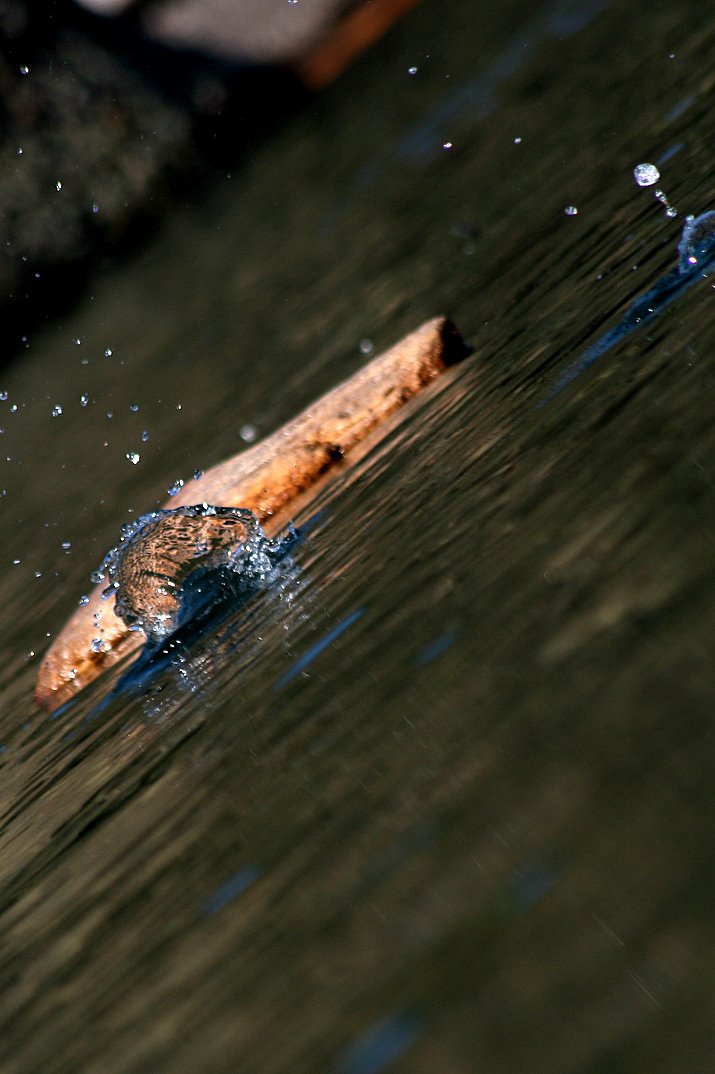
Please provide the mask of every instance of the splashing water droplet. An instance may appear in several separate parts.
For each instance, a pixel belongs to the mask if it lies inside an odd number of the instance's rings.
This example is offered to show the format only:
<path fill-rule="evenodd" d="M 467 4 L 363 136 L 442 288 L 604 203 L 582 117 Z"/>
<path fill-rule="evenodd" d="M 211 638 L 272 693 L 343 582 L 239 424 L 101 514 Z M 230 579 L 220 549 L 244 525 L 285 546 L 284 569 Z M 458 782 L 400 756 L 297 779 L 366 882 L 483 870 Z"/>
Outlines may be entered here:
<path fill-rule="evenodd" d="M 52 417 L 57 417 L 63 414 L 63 409 L 60 404 L 56 404 L 53 408 L 51 414 L 52 412 Z"/>
<path fill-rule="evenodd" d="M 658 182 L 660 177 L 660 173 L 657 167 L 650 163 L 640 163 L 634 169 L 633 174 L 636 182 L 639 186 L 644 187 L 651 186 Z"/>
<path fill-rule="evenodd" d="M 256 440 L 257 434 L 257 429 L 252 425 L 247 423 L 242 425 L 239 431 L 239 435 L 244 442 L 250 443 Z"/>
<path fill-rule="evenodd" d="M 408 75 L 413 76 L 417 74 L 418 70 L 417 66 L 412 66 L 408 68 Z"/>
<path fill-rule="evenodd" d="M 89 397 L 87 393 L 83 393 L 80 397 L 80 403 L 82 407 L 86 407 L 89 402 Z"/>
<path fill-rule="evenodd" d="M 670 203 L 663 190 L 659 188 L 654 191 L 655 198 L 665 206 L 665 215 L 671 218 L 677 216 L 677 211 Z"/>
<path fill-rule="evenodd" d="M 372 340 L 366 338 L 360 341 L 359 348 L 361 353 L 366 356 L 372 354 L 374 348 L 374 344 Z"/>
<path fill-rule="evenodd" d="M 199 480 L 203 477 L 204 473 L 201 469 L 196 469 L 193 474 L 194 481 L 195 480 Z"/>
<path fill-rule="evenodd" d="M 578 214 L 578 207 L 571 205 L 564 208 L 564 213 L 569 216 L 574 216 Z"/>
<path fill-rule="evenodd" d="M 167 491 L 169 496 L 173 496 L 177 495 L 184 486 L 184 482 L 182 478 L 178 478 L 168 487 Z"/>
<path fill-rule="evenodd" d="M 128 452 L 125 457 L 134 465 L 137 465 L 140 460 L 140 454 L 137 452 Z"/>
<path fill-rule="evenodd" d="M 79 602 L 78 602 L 80 606 L 85 606 L 89 604 L 89 599 L 90 599 L 88 595 L 82 595 L 79 600 Z"/>
<path fill-rule="evenodd" d="M 156 511 L 123 526 L 119 544 L 108 553 L 96 574 L 108 578 L 110 584 L 103 592 L 103 597 L 116 596 L 115 610 L 131 630 L 143 630 L 150 645 L 157 645 L 187 622 L 230 597 L 245 596 L 272 583 L 279 559 L 284 558 L 297 536 L 291 526 L 283 538 L 267 539 L 253 513 L 245 509 L 218 507 L 204 504 Z"/>

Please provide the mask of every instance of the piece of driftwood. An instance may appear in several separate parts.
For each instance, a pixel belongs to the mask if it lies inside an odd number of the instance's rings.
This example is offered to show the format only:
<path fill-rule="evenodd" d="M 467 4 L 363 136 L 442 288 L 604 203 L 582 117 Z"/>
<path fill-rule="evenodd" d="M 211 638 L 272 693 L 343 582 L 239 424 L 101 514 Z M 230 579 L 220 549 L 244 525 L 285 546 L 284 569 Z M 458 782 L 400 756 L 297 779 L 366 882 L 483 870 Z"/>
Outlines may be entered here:
<path fill-rule="evenodd" d="M 430 320 L 310 406 L 307 410 L 260 442 L 206 471 L 199 486 L 186 487 L 165 506 L 193 505 L 199 498 L 210 505 L 249 508 L 268 531 L 280 520 L 280 514 L 333 469 L 340 466 L 353 448 L 446 368 L 462 359 L 469 352 L 454 326 L 443 317 Z M 78 608 L 50 647 L 40 668 L 35 697 L 41 706 L 52 712 L 144 640 L 142 633 L 131 631 L 115 613 L 110 600 L 102 600 L 102 583 L 93 590 L 88 603 Z"/>

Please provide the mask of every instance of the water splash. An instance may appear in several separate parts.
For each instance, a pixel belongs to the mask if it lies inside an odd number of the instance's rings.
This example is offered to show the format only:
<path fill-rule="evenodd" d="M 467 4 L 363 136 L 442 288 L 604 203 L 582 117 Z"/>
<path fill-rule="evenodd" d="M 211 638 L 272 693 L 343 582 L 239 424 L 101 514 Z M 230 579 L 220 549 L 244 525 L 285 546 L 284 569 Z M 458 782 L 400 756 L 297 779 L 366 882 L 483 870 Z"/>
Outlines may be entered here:
<path fill-rule="evenodd" d="M 649 163 L 641 163 L 636 166 L 633 172 L 634 178 L 638 186 L 643 187 L 650 187 L 655 185 L 660 179 L 660 173 L 656 165 Z M 677 211 L 670 203 L 668 198 L 663 190 L 659 187 L 654 190 L 654 197 L 665 207 L 666 216 L 673 218 L 678 215 Z"/>
<path fill-rule="evenodd" d="M 692 215 L 686 217 L 678 249 L 679 259 L 675 269 L 658 280 L 647 292 L 636 299 L 625 313 L 621 320 L 589 347 L 561 373 L 551 391 L 537 406 L 541 407 L 547 403 L 618 343 L 639 328 L 652 321 L 677 298 L 699 280 L 707 276 L 706 269 L 711 268 L 715 259 L 715 211 L 708 211 L 696 217 Z"/>
<path fill-rule="evenodd" d="M 122 527 L 120 543 L 108 552 L 92 580 L 109 582 L 103 593 L 105 599 L 115 596 L 115 610 L 131 630 L 143 630 L 149 647 L 157 647 L 187 623 L 199 618 L 228 599 L 264 588 L 274 579 L 277 565 L 297 539 L 297 533 L 291 525 L 280 538 L 267 539 L 252 511 L 244 509 L 213 506 L 204 503 L 149 513 Z"/>

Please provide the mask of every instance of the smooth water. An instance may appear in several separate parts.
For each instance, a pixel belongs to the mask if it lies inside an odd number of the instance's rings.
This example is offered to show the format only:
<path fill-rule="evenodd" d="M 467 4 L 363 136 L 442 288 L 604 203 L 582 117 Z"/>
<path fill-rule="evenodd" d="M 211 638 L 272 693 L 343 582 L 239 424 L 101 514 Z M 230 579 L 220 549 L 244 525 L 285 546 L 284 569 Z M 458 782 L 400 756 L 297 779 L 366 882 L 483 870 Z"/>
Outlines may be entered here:
<path fill-rule="evenodd" d="M 3 1072 L 342 1074 L 535 1071 L 563 1074 L 710 1072 L 713 1052 L 712 754 L 715 479 L 715 299 L 711 279 L 699 279 L 539 407 L 560 376 L 672 268 L 680 229 L 632 180 L 637 161 L 656 160 L 672 202 L 694 216 L 713 209 L 710 70 L 715 28 L 701 6 L 623 3 L 450 5 L 425 0 L 346 77 L 183 210 L 174 212 L 138 258 L 99 273 L 72 313 L 29 336 L 0 385 L 3 629 L 0 674 L 0 959 Z M 237 451 L 245 429 L 262 436 L 424 319 L 451 314 L 476 353 L 435 383 L 294 519 L 305 532 L 272 585 L 147 665 L 119 666 L 50 718 L 34 707 L 31 690 L 44 647 L 73 611 L 119 527 L 158 507 L 171 485 Z"/>

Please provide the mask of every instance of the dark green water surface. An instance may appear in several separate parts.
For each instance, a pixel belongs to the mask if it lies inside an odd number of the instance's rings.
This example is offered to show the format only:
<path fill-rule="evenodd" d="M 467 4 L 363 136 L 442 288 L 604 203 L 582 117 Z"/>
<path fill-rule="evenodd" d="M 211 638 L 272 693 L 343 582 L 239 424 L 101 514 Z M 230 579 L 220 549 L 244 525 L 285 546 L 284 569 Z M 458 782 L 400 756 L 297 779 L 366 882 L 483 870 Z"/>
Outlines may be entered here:
<path fill-rule="evenodd" d="M 715 276 L 703 279 L 542 406 L 559 374 L 675 264 L 683 216 L 715 208 L 713 118 L 715 20 L 706 6 L 681 2 L 481 5 L 426 0 L 331 90 L 167 223 L 133 262 L 96 278 L 74 313 L 33 334 L 0 385 L 2 664 L 0 668 L 0 1069 L 8 1074 L 408 1074 L 707 1074 L 715 1061 L 713 878 L 713 623 L 715 603 Z M 313 525 L 275 589 L 251 602 L 141 685 L 110 695 L 118 675 L 95 683 L 54 719 L 35 709 L 31 695 L 42 652 L 74 608 L 122 522 L 163 502 L 168 486 L 238 450 L 244 425 L 268 433 L 379 350 L 434 314 L 449 313 L 475 348 L 475 355 L 432 387 L 296 519 Z M 662 186 L 680 214 L 673 221 L 631 175 L 640 161 L 661 161 Z"/>

